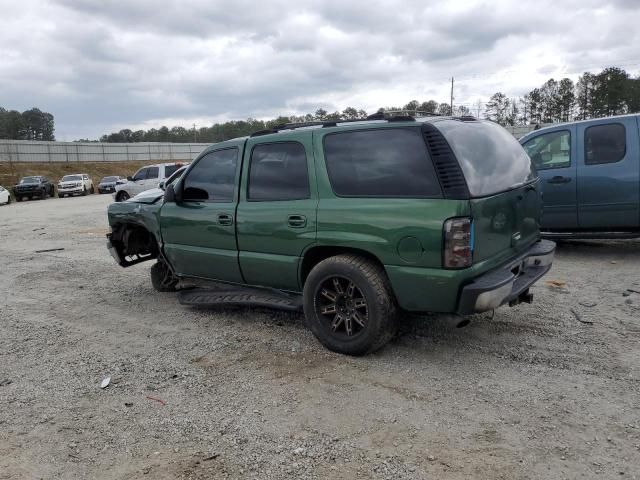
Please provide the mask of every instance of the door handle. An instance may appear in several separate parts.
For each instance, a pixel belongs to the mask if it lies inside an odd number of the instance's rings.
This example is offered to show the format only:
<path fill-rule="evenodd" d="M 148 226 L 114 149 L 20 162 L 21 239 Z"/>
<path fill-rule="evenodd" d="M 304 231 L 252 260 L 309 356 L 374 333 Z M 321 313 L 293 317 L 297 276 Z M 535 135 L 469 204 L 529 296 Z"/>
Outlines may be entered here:
<path fill-rule="evenodd" d="M 289 226 L 293 228 L 302 228 L 306 226 L 307 222 L 307 220 L 305 216 L 301 215 L 290 215 L 287 221 Z"/>
<path fill-rule="evenodd" d="M 233 224 L 233 216 L 229 214 L 226 214 L 222 213 L 217 216 L 219 226 L 220 225 L 229 226 Z"/>
<path fill-rule="evenodd" d="M 562 184 L 571 182 L 571 178 L 569 177 L 559 176 L 555 176 L 547 180 L 547 183 L 556 184 Z"/>

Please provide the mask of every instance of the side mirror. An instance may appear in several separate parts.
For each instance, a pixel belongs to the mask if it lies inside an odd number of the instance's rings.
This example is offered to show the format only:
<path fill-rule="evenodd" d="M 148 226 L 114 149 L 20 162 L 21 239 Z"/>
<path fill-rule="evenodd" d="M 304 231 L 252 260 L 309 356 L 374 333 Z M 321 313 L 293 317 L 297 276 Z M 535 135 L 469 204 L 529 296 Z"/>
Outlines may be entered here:
<path fill-rule="evenodd" d="M 165 183 L 164 181 L 160 181 L 158 187 L 159 188 L 163 190 L 165 190 Z"/>
<path fill-rule="evenodd" d="M 182 193 L 180 189 L 176 190 L 174 184 L 169 184 L 166 188 L 164 195 L 164 203 L 172 202 L 177 204 L 181 203 L 182 199 Z"/>
<path fill-rule="evenodd" d="M 132 176 L 127 176 L 127 180 L 131 182 L 135 181 L 134 180 Z"/>

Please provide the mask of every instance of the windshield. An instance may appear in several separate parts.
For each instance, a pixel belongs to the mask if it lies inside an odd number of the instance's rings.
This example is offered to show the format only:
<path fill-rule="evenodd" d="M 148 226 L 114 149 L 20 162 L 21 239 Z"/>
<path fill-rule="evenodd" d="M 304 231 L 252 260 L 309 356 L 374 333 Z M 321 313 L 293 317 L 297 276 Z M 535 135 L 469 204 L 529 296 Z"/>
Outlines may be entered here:
<path fill-rule="evenodd" d="M 40 181 L 40 177 L 25 177 L 19 181 L 21 182 L 19 183 L 37 183 Z"/>
<path fill-rule="evenodd" d="M 37 183 L 39 182 L 39 177 L 25 177 L 20 180 L 20 184 Z"/>
<path fill-rule="evenodd" d="M 61 181 L 65 182 L 70 181 L 81 181 L 82 179 L 83 178 L 79 175 L 67 175 L 63 177 Z"/>
<path fill-rule="evenodd" d="M 475 197 L 487 196 L 515 188 L 531 181 L 537 178 L 537 174 L 531 160 L 519 143 L 510 133 L 498 124 L 488 121 L 472 121 L 444 120 L 433 123 L 442 132 L 457 157 L 466 179 L 470 194 Z"/>
<path fill-rule="evenodd" d="M 118 179 L 118 177 L 114 176 L 103 177 L 100 183 L 112 183 L 117 181 Z"/>

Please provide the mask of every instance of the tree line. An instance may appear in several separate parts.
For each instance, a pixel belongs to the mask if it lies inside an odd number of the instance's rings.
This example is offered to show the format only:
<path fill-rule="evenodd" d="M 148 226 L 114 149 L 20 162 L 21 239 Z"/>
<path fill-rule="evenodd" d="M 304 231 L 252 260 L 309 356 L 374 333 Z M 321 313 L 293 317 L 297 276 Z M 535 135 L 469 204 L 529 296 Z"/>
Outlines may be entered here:
<path fill-rule="evenodd" d="M 16 110 L 7 110 L 0 106 L 0 139 L 27 140 L 38 140 L 51 141 L 55 140 L 54 131 L 54 116 L 35 107 L 22 113 Z"/>
<path fill-rule="evenodd" d="M 552 78 L 539 87 L 532 90 L 521 98 L 510 98 L 502 92 L 493 93 L 485 108 L 484 116 L 503 125 L 521 125 L 562 122 L 640 112 L 640 76 L 634 78 L 622 68 L 609 67 L 596 74 L 586 72 L 574 83 L 570 78 L 564 78 L 558 81 Z"/>

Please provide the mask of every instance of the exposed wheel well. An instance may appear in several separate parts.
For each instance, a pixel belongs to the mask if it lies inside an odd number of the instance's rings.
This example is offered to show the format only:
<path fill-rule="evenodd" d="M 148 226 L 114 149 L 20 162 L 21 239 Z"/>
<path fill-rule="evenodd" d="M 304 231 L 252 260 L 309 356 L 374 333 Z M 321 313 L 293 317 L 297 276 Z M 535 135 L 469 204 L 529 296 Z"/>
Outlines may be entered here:
<path fill-rule="evenodd" d="M 323 260 L 330 257 L 346 253 L 351 254 L 355 254 L 369 259 L 384 268 L 382 262 L 374 255 L 367 251 L 355 248 L 335 246 L 318 246 L 310 249 L 306 252 L 303 258 L 300 271 L 300 278 L 301 286 L 303 286 L 307 278 L 313 267 Z"/>
<path fill-rule="evenodd" d="M 141 225 L 129 223 L 122 223 L 113 227 L 110 239 L 112 244 L 117 250 L 128 265 L 130 265 L 158 257 L 159 251 L 159 247 L 154 235 Z"/>

